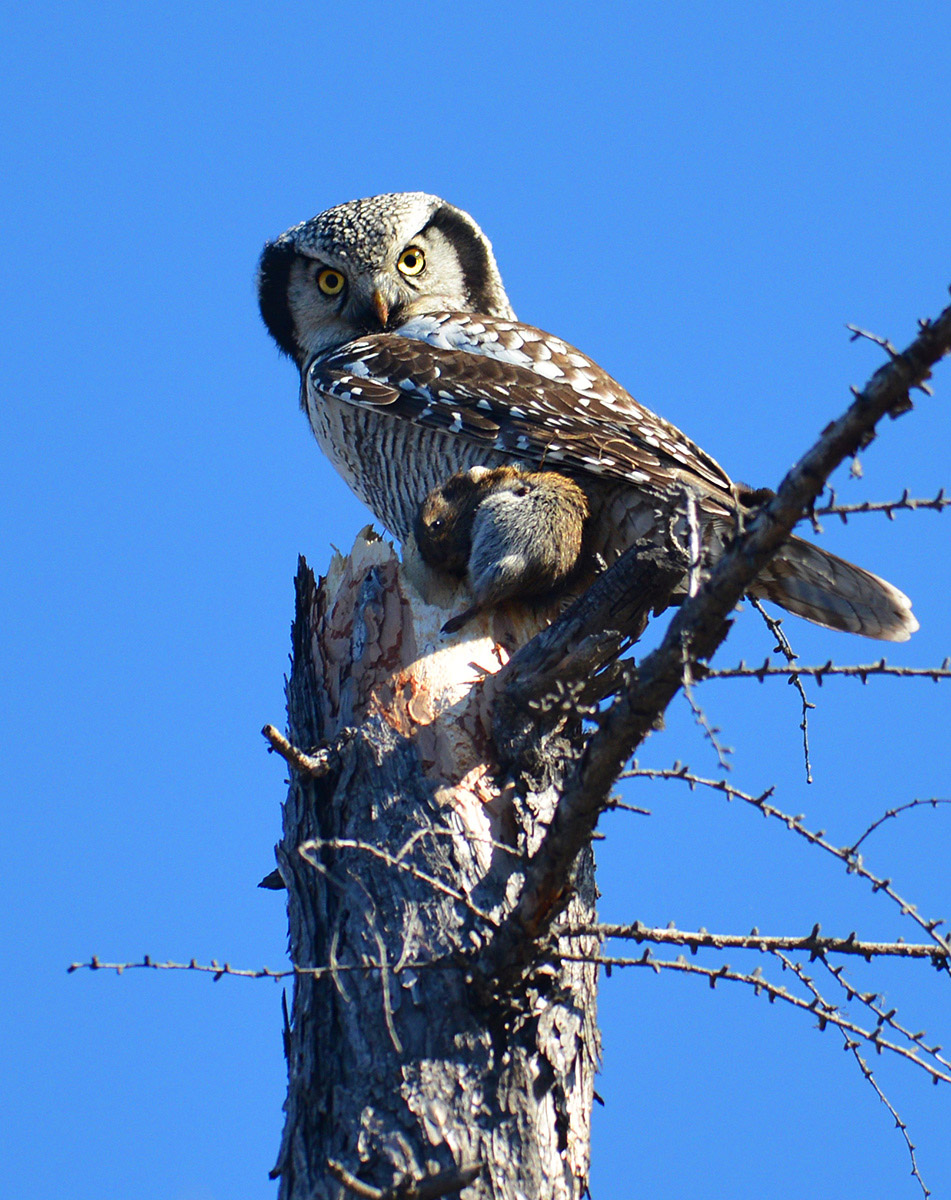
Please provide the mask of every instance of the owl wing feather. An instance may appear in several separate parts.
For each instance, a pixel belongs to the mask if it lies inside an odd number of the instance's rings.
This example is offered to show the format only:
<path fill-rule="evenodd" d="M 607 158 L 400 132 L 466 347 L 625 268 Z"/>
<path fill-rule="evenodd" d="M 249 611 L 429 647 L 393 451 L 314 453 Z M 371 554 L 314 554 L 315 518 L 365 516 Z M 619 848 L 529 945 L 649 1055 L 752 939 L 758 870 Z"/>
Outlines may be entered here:
<path fill-rule="evenodd" d="M 672 425 L 638 403 L 609 374 L 567 343 L 521 323 L 462 313 L 439 313 L 412 320 L 396 330 L 359 338 L 313 360 L 304 374 L 309 388 L 365 410 L 372 409 L 425 428 L 446 432 L 524 462 L 632 486 L 641 494 L 668 500 L 688 484 L 697 489 L 706 517 L 733 516 L 736 508 L 731 481 L 718 463 Z M 794 537 L 767 568 L 752 590 L 817 623 L 888 640 L 903 641 L 918 627 L 906 596 L 887 582 Z"/>
<path fill-rule="evenodd" d="M 464 313 L 439 313 L 412 320 L 394 331 L 361 337 L 315 359 L 307 369 L 308 386 L 357 407 L 385 410 L 394 417 L 436 430 L 447 431 L 537 465 L 629 482 L 645 493 L 670 496 L 671 487 L 688 481 L 715 495 L 731 508 L 731 480 L 718 464 L 675 427 L 636 402 L 613 378 L 575 348 L 528 325 Z"/>

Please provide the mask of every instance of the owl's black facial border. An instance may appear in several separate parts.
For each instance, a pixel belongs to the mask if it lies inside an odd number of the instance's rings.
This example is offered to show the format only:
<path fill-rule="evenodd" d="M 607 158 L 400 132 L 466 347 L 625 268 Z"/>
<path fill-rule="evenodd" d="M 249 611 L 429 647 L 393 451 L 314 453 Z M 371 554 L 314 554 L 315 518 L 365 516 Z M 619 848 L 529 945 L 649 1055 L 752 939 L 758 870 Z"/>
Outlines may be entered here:
<path fill-rule="evenodd" d="M 267 242 L 260 258 L 257 279 L 258 296 L 261 315 L 268 329 L 281 351 L 296 361 L 299 351 L 295 338 L 295 327 L 289 304 L 288 287 L 291 268 L 297 253 L 291 244 L 278 242 Z"/>
<path fill-rule="evenodd" d="M 488 248 L 467 216 L 459 210 L 445 204 L 435 211 L 419 236 L 424 236 L 429 229 L 434 228 L 443 233 L 456 250 L 462 270 L 468 298 L 475 311 L 484 312 L 489 308 L 492 277 L 492 269 Z"/>

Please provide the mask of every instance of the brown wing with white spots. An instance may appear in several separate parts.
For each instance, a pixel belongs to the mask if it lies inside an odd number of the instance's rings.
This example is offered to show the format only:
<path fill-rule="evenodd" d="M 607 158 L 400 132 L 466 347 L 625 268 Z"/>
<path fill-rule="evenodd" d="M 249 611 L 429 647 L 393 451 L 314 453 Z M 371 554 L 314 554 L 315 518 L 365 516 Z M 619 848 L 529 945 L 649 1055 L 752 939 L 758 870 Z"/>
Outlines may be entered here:
<path fill-rule="evenodd" d="M 364 409 L 373 409 L 420 426 L 451 433 L 530 463 L 629 482 L 643 493 L 668 496 L 676 485 L 689 481 L 727 497 L 732 483 L 720 465 L 672 425 L 637 403 L 619 384 L 581 352 L 540 330 L 514 322 L 463 313 L 438 313 L 412 319 L 398 329 L 357 339 L 315 360 L 308 369 L 308 384 L 319 392 Z"/>

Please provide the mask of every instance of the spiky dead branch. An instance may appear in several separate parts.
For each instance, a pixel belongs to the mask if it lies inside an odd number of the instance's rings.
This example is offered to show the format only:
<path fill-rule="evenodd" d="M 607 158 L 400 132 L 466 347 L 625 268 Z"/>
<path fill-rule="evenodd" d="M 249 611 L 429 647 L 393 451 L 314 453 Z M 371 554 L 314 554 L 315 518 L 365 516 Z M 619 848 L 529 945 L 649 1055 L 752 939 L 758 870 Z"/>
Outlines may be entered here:
<path fill-rule="evenodd" d="M 514 985 L 533 957 L 533 942 L 549 928 L 559 909 L 549 898 L 565 894 L 564 883 L 581 848 L 587 844 L 623 765 L 661 718 L 674 695 L 684 687 L 685 663 L 692 669 L 710 658 L 729 631 L 729 615 L 758 574 L 796 526 L 809 513 L 835 467 L 870 444 L 883 417 L 897 417 L 911 408 L 910 389 L 924 386 L 933 365 L 951 350 L 951 305 L 935 321 L 922 322 L 919 334 L 902 354 L 887 345 L 890 361 L 878 369 L 844 414 L 827 426 L 819 440 L 791 469 L 776 492 L 739 535 L 695 595 L 689 597 L 672 620 L 661 645 L 626 676 L 568 778 L 553 819 L 540 846 L 526 866 L 525 880 L 518 905 L 478 957 L 477 969 L 490 978 Z M 505 737 L 504 716 L 496 723 L 500 737 Z M 856 861 L 850 868 L 861 874 L 863 866 Z"/>

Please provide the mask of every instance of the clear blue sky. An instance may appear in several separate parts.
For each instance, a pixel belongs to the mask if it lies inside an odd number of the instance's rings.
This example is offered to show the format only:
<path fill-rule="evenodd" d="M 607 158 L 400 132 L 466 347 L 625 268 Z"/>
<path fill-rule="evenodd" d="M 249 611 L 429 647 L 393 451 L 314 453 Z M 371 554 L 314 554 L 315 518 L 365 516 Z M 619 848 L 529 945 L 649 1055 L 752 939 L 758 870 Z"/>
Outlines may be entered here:
<path fill-rule="evenodd" d="M 35 1200 L 271 1198 L 285 1091 L 277 985 L 149 973 L 65 975 L 72 959 L 176 958 L 281 966 L 285 949 L 283 898 L 254 886 L 272 868 L 284 774 L 258 735 L 266 720 L 281 725 L 297 554 L 322 569 L 334 544 L 346 549 L 367 515 L 323 460 L 297 407 L 295 372 L 269 342 L 256 311 L 252 273 L 264 239 L 334 203 L 375 192 L 423 188 L 471 211 L 492 238 L 516 311 L 582 347 L 747 482 L 771 486 L 881 360 L 873 346 L 848 341 L 847 320 L 904 341 L 946 302 L 951 273 L 951 8 L 916 3 L 764 4 L 53 4 L 40 0 L 5 18 L 0 47 L 4 235 L 2 542 L 5 856 L 0 1001 L 4 1046 L 3 1191 Z M 832 1033 L 739 990 L 637 971 L 605 982 L 600 1002 L 605 1042 L 591 1184 L 595 1200 L 660 1195 L 915 1197 L 906 1152 L 892 1122 Z M 917 940 L 917 929 L 845 871 L 742 806 L 680 788 L 644 785 L 625 794 L 654 813 L 608 819 L 599 852 L 604 917 L 728 931 L 825 931 Z M 949 686 L 838 681 L 812 691 L 813 786 L 802 781 L 796 694 L 781 683 L 708 685 L 701 700 L 736 751 L 732 782 L 753 792 L 776 782 L 779 803 L 846 845 L 890 804 L 948 794 Z M 907 665 L 937 664 L 950 652 L 949 514 L 831 523 L 824 543 L 891 578 L 913 596 L 922 631 L 888 658 Z M 947 487 L 951 369 L 944 364 L 914 413 L 884 427 L 843 497 L 881 499 Z M 910 812 L 870 838 L 867 857 L 929 915 L 951 916 L 947 866 L 951 811 Z M 912 1129 L 925 1179 L 939 1195 L 951 1188 L 951 1092 L 901 1063 L 875 1059 L 880 1080 Z M 927 969 L 875 967 L 854 977 L 886 993 L 908 1025 L 951 1045 L 947 981 Z M 643 759 L 717 774 L 712 755 L 681 701 Z M 873 660 L 882 648 L 787 620 L 803 662 Z M 746 612 L 720 660 L 762 659 L 772 640 Z"/>

